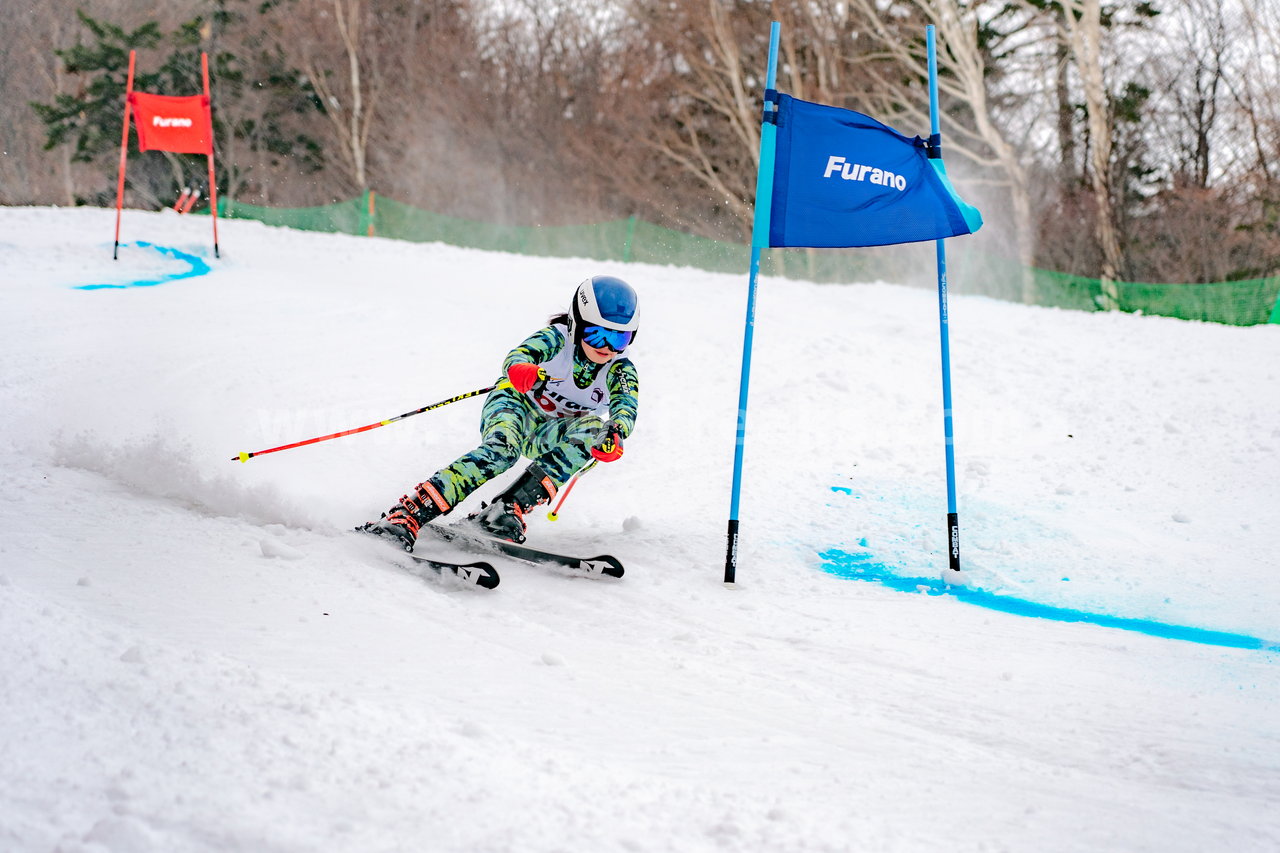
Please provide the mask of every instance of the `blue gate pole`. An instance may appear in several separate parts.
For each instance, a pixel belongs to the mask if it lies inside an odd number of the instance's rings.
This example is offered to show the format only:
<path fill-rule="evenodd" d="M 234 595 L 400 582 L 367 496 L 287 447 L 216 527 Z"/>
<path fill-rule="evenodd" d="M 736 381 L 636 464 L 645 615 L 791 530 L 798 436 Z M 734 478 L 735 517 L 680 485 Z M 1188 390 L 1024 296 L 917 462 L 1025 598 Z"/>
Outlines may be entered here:
<path fill-rule="evenodd" d="M 947 488 L 947 512 L 946 539 L 949 558 L 947 570 L 942 573 L 943 582 L 959 584 L 962 580 L 959 552 L 959 531 L 956 488 L 949 337 L 949 325 L 947 299 L 947 270 L 944 238 L 936 241 L 943 408 Z M 926 28 L 927 42 L 931 129 L 928 151 L 930 159 L 941 159 L 941 139 L 939 119 L 935 27 L 930 25 Z"/>
<path fill-rule="evenodd" d="M 768 246 L 776 139 L 776 125 L 770 121 L 773 103 L 765 99 L 765 114 L 762 124 L 753 221 L 748 296 L 745 325 L 732 489 L 724 580 L 726 586 L 732 586 L 736 580 L 740 496 L 754 326 L 756 296 L 761 250 Z M 775 88 L 780 25 L 777 21 L 771 23 L 766 83 L 766 90 L 771 91 Z"/>

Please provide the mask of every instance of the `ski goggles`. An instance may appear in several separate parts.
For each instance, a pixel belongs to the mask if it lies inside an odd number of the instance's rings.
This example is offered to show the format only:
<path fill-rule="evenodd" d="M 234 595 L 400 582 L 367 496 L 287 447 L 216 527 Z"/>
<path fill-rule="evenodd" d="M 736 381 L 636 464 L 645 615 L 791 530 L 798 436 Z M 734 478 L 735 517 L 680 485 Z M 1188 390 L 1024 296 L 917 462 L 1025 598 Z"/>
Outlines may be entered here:
<path fill-rule="evenodd" d="M 634 332 L 611 329 L 597 325 L 587 326 L 583 329 L 583 341 L 595 348 L 602 348 L 607 347 L 618 353 L 626 349 L 632 339 Z"/>

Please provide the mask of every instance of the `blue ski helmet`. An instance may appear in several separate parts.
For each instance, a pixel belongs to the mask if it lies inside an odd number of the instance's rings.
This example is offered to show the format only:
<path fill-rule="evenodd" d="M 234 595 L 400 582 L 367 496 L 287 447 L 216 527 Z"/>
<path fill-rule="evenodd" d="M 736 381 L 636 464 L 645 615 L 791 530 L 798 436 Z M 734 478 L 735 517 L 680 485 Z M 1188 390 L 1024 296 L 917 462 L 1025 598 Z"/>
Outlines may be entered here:
<path fill-rule="evenodd" d="M 613 346 L 614 350 L 619 352 L 633 341 L 638 331 L 638 298 L 634 289 L 626 282 L 616 277 L 607 275 L 597 275 L 583 281 L 575 291 L 569 314 L 569 335 L 575 344 L 581 344 L 584 330 L 590 327 L 601 327 L 605 330 L 628 333 L 622 346 Z"/>

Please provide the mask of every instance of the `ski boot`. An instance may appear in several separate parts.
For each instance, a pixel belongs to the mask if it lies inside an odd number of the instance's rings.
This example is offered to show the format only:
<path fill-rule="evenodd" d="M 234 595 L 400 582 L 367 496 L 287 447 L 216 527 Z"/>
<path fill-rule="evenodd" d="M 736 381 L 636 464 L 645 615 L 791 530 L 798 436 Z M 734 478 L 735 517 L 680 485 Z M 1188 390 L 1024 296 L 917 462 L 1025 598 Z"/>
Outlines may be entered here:
<path fill-rule="evenodd" d="M 527 512 L 538 505 L 549 502 L 558 490 L 555 483 L 537 463 L 532 463 L 510 488 L 471 518 L 487 533 L 497 538 L 517 543 L 524 543 L 527 526 L 524 517 Z"/>
<path fill-rule="evenodd" d="M 356 529 L 370 534 L 390 536 L 400 541 L 406 551 L 412 551 L 421 526 L 448 512 L 451 508 L 444 499 L 439 484 L 432 478 L 418 485 L 413 496 L 404 495 L 396 506 L 382 515 L 378 521 L 369 522 Z"/>

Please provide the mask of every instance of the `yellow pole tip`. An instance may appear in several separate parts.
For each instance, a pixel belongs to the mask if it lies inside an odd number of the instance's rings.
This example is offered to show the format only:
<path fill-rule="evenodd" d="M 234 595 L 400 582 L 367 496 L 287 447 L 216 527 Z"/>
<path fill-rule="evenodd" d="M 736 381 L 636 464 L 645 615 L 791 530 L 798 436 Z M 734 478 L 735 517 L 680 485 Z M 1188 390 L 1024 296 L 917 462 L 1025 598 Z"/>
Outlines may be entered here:
<path fill-rule="evenodd" d="M 558 514 L 554 512 L 550 512 L 552 513 L 548 513 L 547 518 L 550 521 L 554 521 L 558 520 Z"/>
<path fill-rule="evenodd" d="M 250 454 L 246 452 L 239 453 L 239 461 L 246 464 L 250 457 Z"/>

